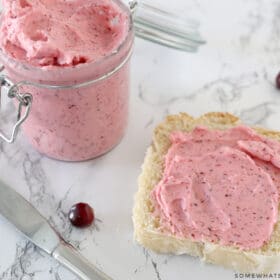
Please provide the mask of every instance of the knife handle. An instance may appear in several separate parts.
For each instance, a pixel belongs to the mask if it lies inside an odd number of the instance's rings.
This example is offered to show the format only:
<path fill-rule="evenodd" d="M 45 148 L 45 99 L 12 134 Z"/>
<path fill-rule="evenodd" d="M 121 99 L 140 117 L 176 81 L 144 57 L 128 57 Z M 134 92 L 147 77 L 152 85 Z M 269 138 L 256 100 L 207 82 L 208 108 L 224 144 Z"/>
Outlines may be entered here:
<path fill-rule="evenodd" d="M 70 270 L 80 278 L 84 280 L 112 280 L 112 279 L 97 268 L 91 264 L 82 255 L 78 253 L 76 249 L 70 245 L 63 242 L 61 242 L 51 255 L 59 262 L 63 265 Z"/>

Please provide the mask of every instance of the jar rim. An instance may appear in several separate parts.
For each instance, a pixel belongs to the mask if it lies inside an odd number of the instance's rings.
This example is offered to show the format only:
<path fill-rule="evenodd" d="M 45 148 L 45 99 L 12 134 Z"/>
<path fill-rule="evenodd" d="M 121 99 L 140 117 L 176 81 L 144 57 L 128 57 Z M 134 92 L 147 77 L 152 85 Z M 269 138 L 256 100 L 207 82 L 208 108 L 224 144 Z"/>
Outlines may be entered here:
<path fill-rule="evenodd" d="M 109 54 L 95 61 L 90 62 L 76 65 L 64 67 L 58 66 L 45 67 L 35 66 L 24 61 L 18 60 L 5 53 L 0 47 L 0 61 L 5 65 L 12 65 L 18 69 L 35 72 L 37 74 L 44 74 L 47 72 L 51 72 L 53 75 L 56 74 L 60 76 L 61 74 L 65 75 L 70 74 L 77 71 L 82 70 L 89 68 L 97 67 L 113 59 L 120 54 L 123 49 L 128 46 L 128 50 L 117 65 L 108 71 L 107 72 L 112 72 L 116 68 L 120 68 L 119 65 L 123 64 L 130 57 L 132 48 L 134 35 L 133 28 L 133 21 L 131 12 L 129 8 L 120 0 L 110 0 L 117 4 L 127 15 L 128 21 L 128 28 L 124 40 L 120 43 L 116 49 L 115 49 Z M 106 75 L 106 71 L 102 74 L 92 80 L 92 82 L 101 78 Z M 80 83 L 78 82 L 72 84 L 86 84 L 85 81 L 89 81 L 92 79 L 90 77 L 84 81 Z M 65 87 L 62 84 L 61 87 Z"/>
<path fill-rule="evenodd" d="M 13 87 L 19 88 L 20 86 L 27 85 L 33 86 L 41 88 L 52 89 L 78 89 L 80 88 L 89 86 L 96 83 L 104 80 L 110 77 L 114 74 L 118 72 L 120 69 L 124 67 L 129 60 L 132 54 L 133 49 L 131 48 L 129 52 L 125 58 L 114 68 L 109 72 L 98 77 L 93 79 L 87 80 L 84 82 L 74 84 L 64 85 L 54 84 L 56 85 L 49 84 L 32 82 L 25 80 L 18 82 L 15 84 L 13 84 Z M 4 70 L 4 66 L 2 69 L 0 67 L 0 72 Z"/>

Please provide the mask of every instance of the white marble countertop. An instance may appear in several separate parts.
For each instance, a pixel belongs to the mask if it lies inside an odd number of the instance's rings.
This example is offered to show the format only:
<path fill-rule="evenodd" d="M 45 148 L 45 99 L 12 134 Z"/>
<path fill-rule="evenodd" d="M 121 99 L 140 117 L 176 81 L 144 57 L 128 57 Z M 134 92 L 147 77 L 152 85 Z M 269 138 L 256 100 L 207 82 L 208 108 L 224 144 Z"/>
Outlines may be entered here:
<path fill-rule="evenodd" d="M 137 189 L 137 179 L 146 149 L 150 142 L 153 128 L 166 114 L 184 111 L 196 116 L 209 111 L 228 111 L 238 115 L 247 123 L 262 125 L 275 129 L 280 129 L 280 92 L 274 88 L 274 79 L 280 68 L 280 0 L 237 0 L 233 1 L 215 0 L 204 0 L 174 1 L 162 0 L 160 5 L 200 17 L 202 24 L 202 32 L 208 42 L 198 54 L 188 54 L 168 49 L 137 39 L 132 64 L 132 79 L 130 121 L 127 133 L 120 145 L 107 155 L 92 161 L 81 163 L 65 163 L 52 160 L 42 156 L 32 149 L 21 133 L 15 144 L 11 145 L 0 143 L 0 179 L 12 186 L 25 197 L 52 223 L 62 236 L 80 250 L 82 254 L 116 280 L 134 280 L 207 279 L 235 279 L 234 272 L 213 266 L 201 264 L 198 260 L 187 256 L 177 256 L 157 255 L 142 248 L 134 243 L 131 216 L 133 196 Z M 73 280 L 77 278 L 28 242 L 5 221 L 0 219 L 1 236 L 0 241 L 0 279 L 5 280 L 15 279 L 28 280 Z M 81 201 L 89 202 L 94 208 L 98 219 L 95 227 L 84 230 L 73 229 L 68 222 L 67 213 L 71 205 Z M 3 105 L 0 123 L 6 127 L 12 111 L 12 104 Z"/>

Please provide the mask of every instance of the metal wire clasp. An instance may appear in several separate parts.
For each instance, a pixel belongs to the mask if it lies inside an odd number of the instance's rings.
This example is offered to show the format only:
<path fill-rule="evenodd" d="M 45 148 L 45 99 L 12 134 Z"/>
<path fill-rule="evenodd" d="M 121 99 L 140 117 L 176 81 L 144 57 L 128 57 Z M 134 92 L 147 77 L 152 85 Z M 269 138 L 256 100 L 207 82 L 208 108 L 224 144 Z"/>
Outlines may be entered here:
<path fill-rule="evenodd" d="M 28 93 L 20 93 L 19 84 L 15 84 L 8 78 L 4 75 L 0 75 L 0 101 L 1 99 L 1 88 L 5 86 L 8 90 L 7 94 L 9 98 L 14 99 L 15 97 L 18 102 L 17 115 L 17 117 L 16 122 L 13 127 L 10 137 L 6 136 L 3 132 L 0 131 L 0 138 L 7 142 L 8 143 L 13 143 L 15 140 L 18 132 L 21 125 L 27 118 L 30 112 L 32 104 L 32 95 Z M 4 70 L 4 66 L 0 67 L 0 72 Z M 23 113 L 23 108 L 25 108 L 24 112 Z"/>
<path fill-rule="evenodd" d="M 135 0 L 131 0 L 131 2 L 130 0 L 128 4 L 130 9 L 130 10 L 132 13 L 132 15 L 135 11 L 138 4 L 139 3 Z"/>

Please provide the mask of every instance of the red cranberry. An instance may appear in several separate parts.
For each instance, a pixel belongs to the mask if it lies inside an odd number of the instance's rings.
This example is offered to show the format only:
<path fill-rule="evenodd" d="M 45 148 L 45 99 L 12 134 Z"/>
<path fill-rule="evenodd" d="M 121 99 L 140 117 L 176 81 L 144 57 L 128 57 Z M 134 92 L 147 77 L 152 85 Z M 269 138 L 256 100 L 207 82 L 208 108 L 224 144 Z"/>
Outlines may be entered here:
<path fill-rule="evenodd" d="M 70 208 L 69 215 L 68 214 L 69 219 L 73 226 L 80 227 L 85 227 L 89 226 L 93 223 L 94 219 L 94 212 L 93 210 L 88 204 L 84 203 L 78 203 L 74 205 Z"/>
<path fill-rule="evenodd" d="M 276 77 L 276 81 L 275 79 L 277 89 L 280 89 L 280 71 Z"/>

